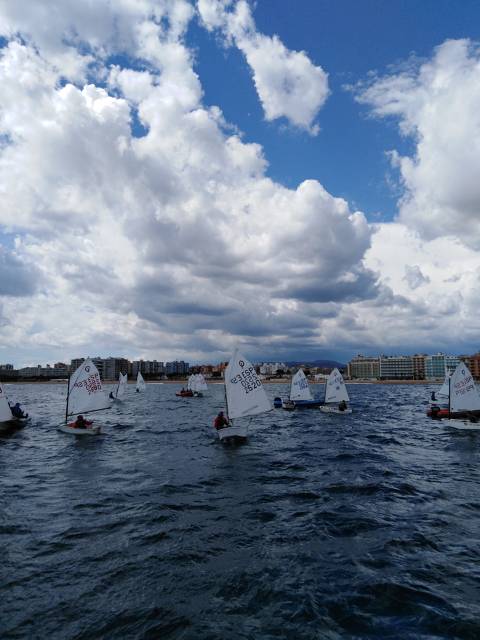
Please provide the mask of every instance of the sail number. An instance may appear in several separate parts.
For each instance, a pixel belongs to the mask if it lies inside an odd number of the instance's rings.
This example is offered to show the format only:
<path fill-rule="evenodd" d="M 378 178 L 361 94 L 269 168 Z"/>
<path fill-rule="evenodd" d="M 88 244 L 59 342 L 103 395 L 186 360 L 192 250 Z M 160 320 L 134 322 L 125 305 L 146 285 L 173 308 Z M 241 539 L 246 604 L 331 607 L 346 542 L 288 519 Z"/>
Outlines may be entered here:
<path fill-rule="evenodd" d="M 251 366 L 235 376 L 231 379 L 231 383 L 234 384 L 240 383 L 244 389 L 247 394 L 262 386 L 262 384 L 255 371 L 255 367 Z"/>
<path fill-rule="evenodd" d="M 87 378 L 75 383 L 73 387 L 79 387 L 77 388 L 85 387 L 89 395 L 97 392 L 102 390 L 101 381 L 98 372 L 90 375 Z"/>

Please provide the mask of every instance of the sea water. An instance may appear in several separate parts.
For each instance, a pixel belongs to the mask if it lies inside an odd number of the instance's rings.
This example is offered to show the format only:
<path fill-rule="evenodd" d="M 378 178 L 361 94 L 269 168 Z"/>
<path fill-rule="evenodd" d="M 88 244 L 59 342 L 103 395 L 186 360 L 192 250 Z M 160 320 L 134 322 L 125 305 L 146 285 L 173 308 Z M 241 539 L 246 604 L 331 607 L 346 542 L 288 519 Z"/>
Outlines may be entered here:
<path fill-rule="evenodd" d="M 445 422 L 432 421 L 425 416 L 430 390 L 428 386 L 349 385 L 354 414 L 328 416 L 317 409 L 289 412 L 278 409 L 251 420 L 249 442 L 237 448 L 220 444 L 212 427 L 213 418 L 224 405 L 223 385 L 211 385 L 204 398 L 176 398 L 180 385 L 150 383 L 140 395 L 129 385 L 125 401 L 94 419 L 103 425 L 104 436 L 79 438 L 58 432 L 65 408 L 65 385 L 6 385 L 10 400 L 20 401 L 33 418 L 25 428 L 0 438 L 0 638 L 156 638 L 209 639 L 480 638 L 480 435 L 452 431 Z M 287 395 L 287 385 L 267 385 L 268 396 Z"/>

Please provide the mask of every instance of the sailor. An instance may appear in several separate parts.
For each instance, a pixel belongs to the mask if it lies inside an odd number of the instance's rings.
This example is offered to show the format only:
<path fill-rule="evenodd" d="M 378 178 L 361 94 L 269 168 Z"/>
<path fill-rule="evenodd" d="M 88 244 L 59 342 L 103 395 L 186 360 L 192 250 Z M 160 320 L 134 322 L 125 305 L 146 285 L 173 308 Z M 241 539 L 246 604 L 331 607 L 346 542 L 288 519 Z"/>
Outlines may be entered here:
<path fill-rule="evenodd" d="M 78 415 L 77 419 L 76 420 L 73 424 L 73 428 L 86 429 L 87 429 L 92 425 L 92 421 L 88 421 L 84 419 L 83 415 Z"/>
<path fill-rule="evenodd" d="M 436 396 L 436 395 L 435 391 L 432 391 L 431 396 L 431 400 L 432 402 L 436 402 L 437 401 Z"/>
<path fill-rule="evenodd" d="M 214 421 L 214 428 L 218 430 L 219 430 L 226 427 L 230 424 L 229 423 L 228 419 L 224 416 L 224 412 L 220 411 L 216 417 Z"/>
<path fill-rule="evenodd" d="M 339 404 L 338 408 L 340 412 L 341 411 L 345 411 L 347 408 L 347 404 L 345 400 L 342 400 Z"/>
<path fill-rule="evenodd" d="M 12 415 L 17 418 L 24 418 L 28 417 L 28 414 L 24 414 L 23 410 L 21 408 L 20 403 L 17 402 L 11 409 Z"/>
<path fill-rule="evenodd" d="M 112 391 L 110 391 L 109 396 L 110 399 L 115 400 L 115 398 Z"/>

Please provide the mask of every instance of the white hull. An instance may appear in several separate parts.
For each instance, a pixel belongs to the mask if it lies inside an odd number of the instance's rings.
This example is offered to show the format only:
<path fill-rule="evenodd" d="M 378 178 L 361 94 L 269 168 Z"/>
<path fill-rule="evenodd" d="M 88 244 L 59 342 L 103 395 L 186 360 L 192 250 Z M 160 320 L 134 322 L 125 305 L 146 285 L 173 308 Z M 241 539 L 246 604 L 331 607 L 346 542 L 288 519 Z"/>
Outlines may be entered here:
<path fill-rule="evenodd" d="M 480 424 L 476 423 L 466 423 L 453 421 L 449 420 L 447 424 L 447 426 L 453 429 L 465 431 L 480 431 Z"/>
<path fill-rule="evenodd" d="M 223 440 L 230 437 L 247 438 L 248 432 L 248 426 L 233 426 L 231 427 L 227 427 L 217 430 L 218 435 L 220 440 Z"/>
<path fill-rule="evenodd" d="M 325 413 L 342 414 L 350 414 L 352 413 L 352 409 L 348 408 L 344 410 L 343 411 L 338 408 L 338 406 L 333 406 L 323 405 L 319 407 L 321 411 Z"/>
<path fill-rule="evenodd" d="M 70 427 L 67 425 L 61 425 L 57 428 L 62 432 L 77 436 L 90 436 L 99 435 L 101 432 L 101 428 L 98 426 L 85 429 Z"/>

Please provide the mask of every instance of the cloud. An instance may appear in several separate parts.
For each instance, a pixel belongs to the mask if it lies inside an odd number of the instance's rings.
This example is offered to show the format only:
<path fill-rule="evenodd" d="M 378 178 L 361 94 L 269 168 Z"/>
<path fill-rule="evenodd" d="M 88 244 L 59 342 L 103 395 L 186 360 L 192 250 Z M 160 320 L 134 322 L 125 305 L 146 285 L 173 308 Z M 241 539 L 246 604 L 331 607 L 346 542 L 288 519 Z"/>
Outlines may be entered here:
<path fill-rule="evenodd" d="M 277 35 L 271 37 L 257 32 L 248 1 L 240 0 L 234 4 L 220 0 L 198 0 L 198 10 L 203 23 L 208 30 L 220 30 L 224 35 L 227 44 L 235 44 L 244 55 L 252 71 L 254 83 L 264 111 L 266 120 L 271 121 L 284 117 L 294 126 L 305 129 L 315 136 L 320 129 L 314 121 L 329 95 L 328 76 L 322 68 L 313 64 L 305 52 L 292 51 L 286 48 Z"/>
<path fill-rule="evenodd" d="M 41 279 L 40 273 L 32 266 L 24 262 L 13 252 L 8 250 L 0 245 L 0 296 L 25 297 L 33 294 L 36 290 Z"/>
<path fill-rule="evenodd" d="M 424 276 L 419 266 L 417 265 L 405 265 L 405 274 L 404 279 L 412 290 L 416 289 L 426 283 L 430 282 L 429 278 Z"/>
<path fill-rule="evenodd" d="M 0 149 L 0 172 L 4 188 L 0 205 L 0 225 L 21 239 L 16 250 L 17 259 L 37 266 L 44 279 L 41 291 L 31 290 L 28 307 L 4 295 L 2 312 L 9 323 L 0 340 L 2 344 L 40 354 L 50 349 L 61 357 L 117 348 L 132 356 L 214 358 L 224 357 L 238 342 L 255 352 L 276 348 L 294 338 L 317 350 L 328 345 L 327 325 L 351 301 L 375 296 L 377 275 L 362 264 L 372 233 L 362 212 L 351 211 L 345 201 L 329 194 L 317 181 L 308 180 L 289 190 L 266 176 L 267 162 L 261 145 L 245 142 L 235 128 L 226 123 L 218 106 L 207 108 L 202 104 L 202 88 L 183 36 L 190 14 L 160 23 L 146 16 L 148 4 L 124 2 L 114 11 L 110 3 L 90 3 L 80 18 L 66 7 L 52 28 L 52 42 L 46 43 L 34 17 L 22 12 L 16 24 L 9 12 L 10 40 L 0 52 L 0 129 L 10 142 Z M 61 65 L 65 51 L 81 58 L 88 49 L 94 75 L 86 83 Z M 171 16 L 176 3 L 155 3 L 156 9 Z M 134 117 L 144 126 L 141 137 L 134 133 Z M 77 34 L 64 43 L 64 33 Z M 36 3 L 36 12 L 46 4 Z"/>
<path fill-rule="evenodd" d="M 468 40 L 447 40 L 435 50 L 431 59 L 420 63 L 414 60 L 405 69 L 384 77 L 376 77 L 367 85 L 359 89 L 358 100 L 370 106 L 376 116 L 395 118 L 402 136 L 412 140 L 416 148 L 413 156 L 403 156 L 395 150 L 391 154 L 393 164 L 399 170 L 404 192 L 399 204 L 399 221 L 417 230 L 427 239 L 450 235 L 459 239 L 470 247 L 480 249 L 480 183 L 478 179 L 480 168 L 480 147 L 475 142 L 480 134 L 480 51 L 477 45 Z"/>

